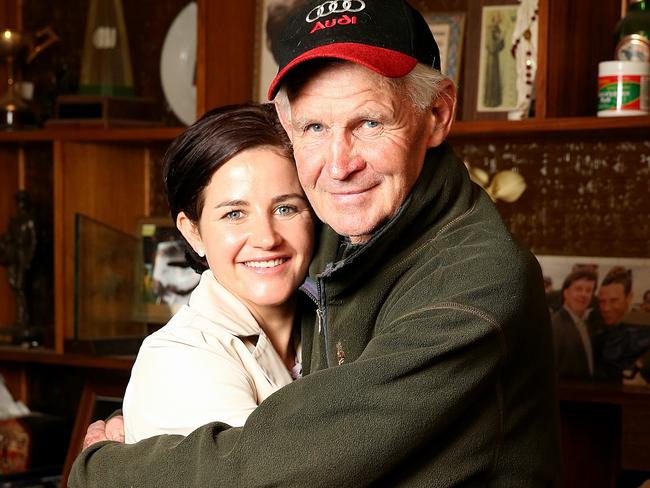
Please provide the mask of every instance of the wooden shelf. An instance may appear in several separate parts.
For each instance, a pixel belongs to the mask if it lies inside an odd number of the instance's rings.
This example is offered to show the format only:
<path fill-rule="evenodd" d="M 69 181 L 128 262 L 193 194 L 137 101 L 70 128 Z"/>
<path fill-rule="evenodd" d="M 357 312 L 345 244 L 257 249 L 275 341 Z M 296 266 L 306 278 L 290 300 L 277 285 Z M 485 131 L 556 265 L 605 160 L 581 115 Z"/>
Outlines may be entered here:
<path fill-rule="evenodd" d="M 635 117 L 570 117 L 539 119 L 532 119 L 520 121 L 492 120 L 472 121 L 457 121 L 452 127 L 450 138 L 454 140 L 473 138 L 506 137 L 529 138 L 538 136 L 542 138 L 552 137 L 556 138 L 560 137 L 564 138 L 577 135 L 584 136 L 598 136 L 616 134 L 619 138 L 626 135 L 650 137 L 650 116 Z"/>
<path fill-rule="evenodd" d="M 616 133 L 620 135 L 629 134 L 635 136 L 650 136 L 650 116 L 634 117 L 568 117 L 541 119 L 532 119 L 520 121 L 496 120 L 458 121 L 453 124 L 450 139 L 455 139 L 499 137 L 561 137 L 599 135 Z M 105 141 L 109 142 L 130 141 L 171 141 L 183 131 L 183 127 L 141 127 L 133 128 L 99 129 L 43 129 L 19 131 L 0 132 L 0 142 L 8 143 L 67 141 Z"/>
<path fill-rule="evenodd" d="M 48 128 L 44 129 L 0 132 L 0 142 L 5 143 L 68 141 L 105 141 L 109 142 L 130 141 L 139 141 L 172 140 L 182 132 L 185 128 L 177 127 L 134 127 L 132 128 L 98 129 L 94 128 L 82 129 L 65 129 L 61 128 L 55 129 Z"/>
<path fill-rule="evenodd" d="M 650 403 L 650 388 L 643 386 L 633 386 L 594 381 L 562 380 L 558 386 L 558 395 L 560 400 L 564 402 L 594 403 L 618 405 L 640 403 L 646 404 Z"/>
<path fill-rule="evenodd" d="M 12 362 L 17 363 L 28 363 L 58 365 L 92 368 L 126 370 L 130 370 L 136 357 L 134 356 L 95 356 L 75 354 L 58 354 L 52 350 L 44 349 L 25 349 L 17 347 L 5 346 L 0 346 L 0 360 L 4 363 Z"/>

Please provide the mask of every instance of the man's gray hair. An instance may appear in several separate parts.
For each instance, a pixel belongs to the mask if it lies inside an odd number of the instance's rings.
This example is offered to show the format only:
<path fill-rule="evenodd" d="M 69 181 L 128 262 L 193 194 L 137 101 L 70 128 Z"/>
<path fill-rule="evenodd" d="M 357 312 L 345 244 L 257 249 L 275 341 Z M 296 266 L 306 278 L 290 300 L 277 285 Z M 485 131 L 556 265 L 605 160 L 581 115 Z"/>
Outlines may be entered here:
<path fill-rule="evenodd" d="M 441 93 L 441 86 L 444 81 L 450 80 L 447 76 L 436 70 L 424 64 L 418 63 L 412 71 L 402 78 L 395 78 L 381 77 L 382 83 L 381 87 L 386 86 L 398 91 L 403 90 L 404 94 L 412 103 L 415 108 L 423 112 L 429 109 L 434 101 Z"/>
<path fill-rule="evenodd" d="M 403 93 L 404 97 L 408 98 L 417 110 L 423 112 L 429 109 L 436 98 L 441 95 L 448 96 L 446 91 L 441 90 L 441 85 L 446 81 L 452 81 L 447 76 L 429 66 L 419 63 L 412 71 L 402 78 L 390 78 L 378 75 L 381 80 L 380 88 Z M 288 85 L 294 90 L 300 87 L 309 76 L 302 77 L 298 76 L 288 77 L 287 81 L 282 84 L 274 100 L 278 105 L 281 111 L 288 114 L 290 104 Z M 329 60 L 318 63 L 318 70 L 333 65 L 348 63 L 348 61 L 334 60 Z"/>

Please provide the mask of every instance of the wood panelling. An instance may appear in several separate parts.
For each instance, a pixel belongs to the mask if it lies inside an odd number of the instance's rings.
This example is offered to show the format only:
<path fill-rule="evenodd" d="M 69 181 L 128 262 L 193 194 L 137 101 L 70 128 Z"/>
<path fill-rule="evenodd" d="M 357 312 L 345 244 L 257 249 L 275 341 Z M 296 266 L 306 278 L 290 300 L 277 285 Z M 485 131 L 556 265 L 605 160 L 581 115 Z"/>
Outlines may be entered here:
<path fill-rule="evenodd" d="M 253 92 L 253 71 L 255 28 L 255 0 L 225 1 L 198 0 L 199 19 L 197 62 L 197 113 L 202 114 L 211 108 L 221 105 L 251 101 Z"/>
<path fill-rule="evenodd" d="M 650 410 L 647 405 L 635 405 L 626 407 L 623 411 L 622 418 L 622 469 L 631 470 L 650 471 Z"/>
<path fill-rule="evenodd" d="M 545 55 L 546 67 L 540 65 L 540 69 L 546 69 L 546 116 L 553 117 L 588 115 L 596 115 L 598 66 L 598 62 L 613 59 L 616 42 L 614 35 L 615 26 L 620 18 L 620 3 L 613 0 L 548 0 L 548 36 Z"/>
<path fill-rule="evenodd" d="M 15 204 L 14 195 L 18 188 L 18 157 L 19 145 L 10 145 L 8 146 L 0 146 L 0 235 L 6 232 L 9 221 L 16 209 Z M 15 317 L 15 304 L 14 295 L 7 281 L 7 268 L 4 266 L 0 266 L 0 328 L 13 324 Z"/>
<path fill-rule="evenodd" d="M 55 249 L 57 264 L 57 280 L 55 306 L 61 314 L 57 313 L 58 349 L 62 347 L 63 337 L 72 338 L 74 331 L 74 276 L 75 254 L 75 214 L 80 213 L 127 233 L 135 233 L 138 219 L 148 212 L 144 199 L 145 147 L 137 144 L 105 144 L 77 142 L 55 142 L 55 200 L 58 204 L 59 219 L 58 228 L 60 232 Z"/>

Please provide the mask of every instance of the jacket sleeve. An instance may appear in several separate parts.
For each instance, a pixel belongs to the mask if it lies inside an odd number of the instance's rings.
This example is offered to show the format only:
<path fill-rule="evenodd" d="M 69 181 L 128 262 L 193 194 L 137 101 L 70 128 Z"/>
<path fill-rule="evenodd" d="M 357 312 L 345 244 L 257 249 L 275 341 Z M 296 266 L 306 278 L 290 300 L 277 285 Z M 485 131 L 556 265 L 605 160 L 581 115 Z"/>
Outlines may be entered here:
<path fill-rule="evenodd" d="M 381 479 L 382 486 L 403 483 L 412 486 L 448 486 L 465 483 L 472 474 L 484 473 L 494 465 L 500 441 L 503 403 L 495 386 L 502 364 L 504 344 L 499 328 L 472 311 L 433 307 L 404 317 L 374 337 L 360 358 L 344 365 L 316 372 L 281 389 L 269 397 L 251 414 L 243 428 L 231 428 L 220 422 L 201 427 L 186 437 L 168 435 L 151 438 L 132 445 L 104 442 L 87 448 L 74 463 L 69 482 L 70 487 L 258 486 L 311 487 L 326 486 L 369 486 Z M 536 420 L 526 405 L 538 401 L 534 394 L 517 398 L 523 407 L 518 419 L 520 430 Z M 523 467 L 535 446 L 519 446 L 519 457 L 510 459 L 514 473 Z M 533 380 L 524 370 L 519 372 L 521 383 Z M 413 479 L 398 477 L 396 473 L 408 473 Z M 490 425 L 477 428 L 478 419 Z M 524 486 L 549 486 L 530 482 Z"/>
<path fill-rule="evenodd" d="M 150 338 L 143 345 L 133 368 L 124 399 L 123 412 L 125 420 L 126 441 L 130 443 L 156 435 L 167 433 L 186 435 L 198 427 L 212 421 L 220 421 L 239 426 L 243 425 L 247 417 L 258 406 L 253 381 L 245 372 L 242 366 L 225 349 L 195 347 L 188 343 L 177 340 Z"/>

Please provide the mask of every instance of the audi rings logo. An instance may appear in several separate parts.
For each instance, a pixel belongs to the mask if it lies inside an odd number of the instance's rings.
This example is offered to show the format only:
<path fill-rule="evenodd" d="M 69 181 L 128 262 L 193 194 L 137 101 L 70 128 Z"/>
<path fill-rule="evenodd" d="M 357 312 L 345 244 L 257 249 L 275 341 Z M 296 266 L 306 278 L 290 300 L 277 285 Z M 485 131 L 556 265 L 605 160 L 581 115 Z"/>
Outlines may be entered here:
<path fill-rule="evenodd" d="M 324 2 L 310 11 L 305 20 L 310 23 L 334 13 L 341 13 L 350 12 L 355 13 L 365 9 L 365 2 L 362 0 L 332 0 Z"/>

